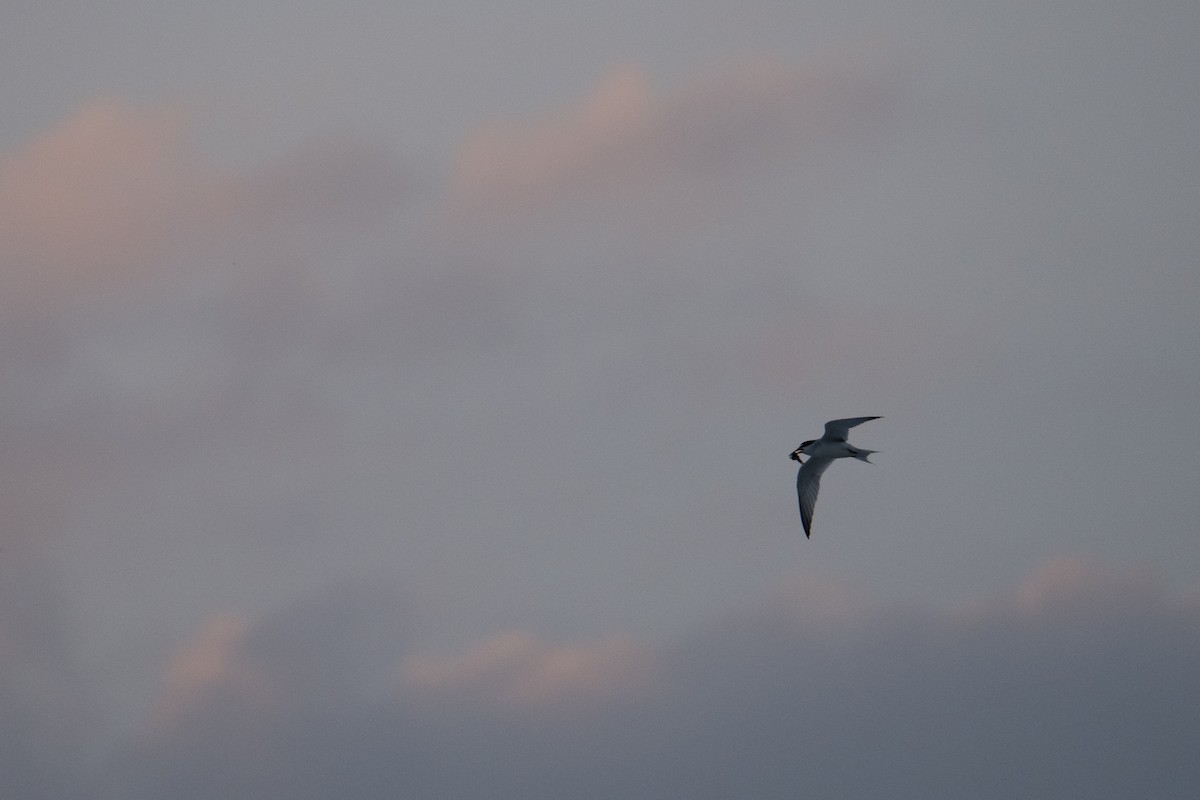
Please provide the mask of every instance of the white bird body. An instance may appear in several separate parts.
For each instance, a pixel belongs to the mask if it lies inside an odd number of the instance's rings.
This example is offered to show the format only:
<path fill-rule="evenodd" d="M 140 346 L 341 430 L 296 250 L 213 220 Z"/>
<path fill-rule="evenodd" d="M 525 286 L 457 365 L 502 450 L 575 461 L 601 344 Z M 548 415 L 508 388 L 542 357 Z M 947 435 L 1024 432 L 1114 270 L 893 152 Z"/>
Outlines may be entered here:
<path fill-rule="evenodd" d="M 805 441 L 791 453 L 791 458 L 801 463 L 797 476 L 797 490 L 802 521 L 806 536 L 810 538 L 813 513 L 819 490 L 821 476 L 835 459 L 851 457 L 869 463 L 869 455 L 877 451 L 856 448 L 847 442 L 848 429 L 880 417 L 874 416 L 833 420 L 826 423 L 824 435 L 820 439 Z M 800 455 L 807 455 L 810 459 L 806 462 L 801 460 Z"/>
<path fill-rule="evenodd" d="M 833 459 L 847 457 L 854 457 L 866 460 L 864 455 L 875 451 L 858 450 L 846 442 L 828 441 L 823 438 L 813 442 L 803 449 L 802 453 L 812 459 Z"/>

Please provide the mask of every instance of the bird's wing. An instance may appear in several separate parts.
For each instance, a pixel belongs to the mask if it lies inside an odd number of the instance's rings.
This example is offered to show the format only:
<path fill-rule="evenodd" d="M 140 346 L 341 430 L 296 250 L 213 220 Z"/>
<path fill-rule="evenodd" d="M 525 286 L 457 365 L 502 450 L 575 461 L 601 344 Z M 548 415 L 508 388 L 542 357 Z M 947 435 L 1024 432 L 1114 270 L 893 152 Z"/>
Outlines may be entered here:
<path fill-rule="evenodd" d="M 821 476 L 834 460 L 829 458 L 811 458 L 798 470 L 797 481 L 797 488 L 800 512 L 807 539 L 811 537 L 811 528 L 813 513 L 819 490 Z"/>
<path fill-rule="evenodd" d="M 845 441 L 848 435 L 849 429 L 865 422 L 881 418 L 877 416 L 869 416 L 865 417 L 850 418 L 828 421 L 825 426 L 825 430 L 824 439 L 832 441 Z"/>

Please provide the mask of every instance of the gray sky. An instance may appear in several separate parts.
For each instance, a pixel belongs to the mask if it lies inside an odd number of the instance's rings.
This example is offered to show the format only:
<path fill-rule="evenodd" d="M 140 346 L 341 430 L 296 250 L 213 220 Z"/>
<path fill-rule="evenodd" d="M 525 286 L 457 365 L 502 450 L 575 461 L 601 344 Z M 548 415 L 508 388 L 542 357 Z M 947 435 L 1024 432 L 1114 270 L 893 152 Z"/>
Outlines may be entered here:
<path fill-rule="evenodd" d="M 148 3 L 12 4 L 0 38 L 0 344 L 0 714 L 0 769 L 26 797 L 617 797 L 1187 797 L 1199 780 L 1200 515 L 1200 226 L 1200 9 L 1189 3 L 905 3 L 437 3 L 210 3 L 172 10 Z M 827 474 L 810 541 L 800 531 L 789 452 L 832 417 L 883 415 L 852 435 L 877 463 L 838 463 Z"/>

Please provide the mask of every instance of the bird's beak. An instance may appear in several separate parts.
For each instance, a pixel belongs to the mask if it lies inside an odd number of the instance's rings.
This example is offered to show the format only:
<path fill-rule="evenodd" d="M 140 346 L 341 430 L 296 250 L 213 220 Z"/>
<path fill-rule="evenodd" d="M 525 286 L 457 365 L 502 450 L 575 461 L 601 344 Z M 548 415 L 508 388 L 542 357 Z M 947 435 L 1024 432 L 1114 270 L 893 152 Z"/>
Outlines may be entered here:
<path fill-rule="evenodd" d="M 801 453 L 800 449 L 791 453 L 790 456 L 791 459 L 801 463 L 803 463 L 800 457 Z"/>

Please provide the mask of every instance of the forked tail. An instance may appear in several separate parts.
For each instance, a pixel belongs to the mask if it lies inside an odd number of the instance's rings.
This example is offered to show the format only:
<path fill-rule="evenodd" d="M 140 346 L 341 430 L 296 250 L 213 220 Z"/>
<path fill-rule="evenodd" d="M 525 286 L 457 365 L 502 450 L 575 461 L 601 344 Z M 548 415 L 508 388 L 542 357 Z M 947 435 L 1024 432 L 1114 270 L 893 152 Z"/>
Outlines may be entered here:
<path fill-rule="evenodd" d="M 869 463 L 874 463 L 869 461 L 869 455 L 879 452 L 879 451 L 860 449 L 855 449 L 852 455 L 857 459 Z"/>

